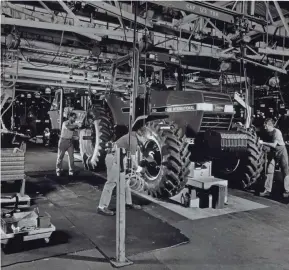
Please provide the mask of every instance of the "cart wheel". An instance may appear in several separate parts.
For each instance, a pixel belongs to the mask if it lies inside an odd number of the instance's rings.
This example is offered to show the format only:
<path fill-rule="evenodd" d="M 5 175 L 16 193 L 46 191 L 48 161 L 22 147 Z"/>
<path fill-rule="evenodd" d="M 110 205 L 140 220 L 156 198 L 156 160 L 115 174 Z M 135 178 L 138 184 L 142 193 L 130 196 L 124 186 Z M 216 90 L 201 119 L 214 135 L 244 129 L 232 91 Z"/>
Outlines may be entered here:
<path fill-rule="evenodd" d="M 48 244 L 50 242 L 50 238 L 44 238 L 45 243 Z"/>

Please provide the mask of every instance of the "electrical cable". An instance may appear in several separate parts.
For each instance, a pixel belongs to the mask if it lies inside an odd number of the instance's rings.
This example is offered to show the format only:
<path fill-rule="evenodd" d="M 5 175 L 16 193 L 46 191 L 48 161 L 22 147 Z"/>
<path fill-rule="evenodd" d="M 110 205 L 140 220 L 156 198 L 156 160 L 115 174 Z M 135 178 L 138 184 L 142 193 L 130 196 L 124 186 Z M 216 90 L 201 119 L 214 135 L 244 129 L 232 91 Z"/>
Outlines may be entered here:
<path fill-rule="evenodd" d="M 16 75 L 17 76 L 13 75 L 13 81 L 11 85 L 5 86 L 3 84 L 3 88 L 7 88 L 5 89 L 9 88 L 14 87 L 17 82 L 18 78 L 19 70 L 19 59 L 18 52 L 19 52 L 17 49 L 17 64 L 16 71 Z M 5 49 L 6 47 L 6 35 L 5 37 Z M 6 49 L 5 50 L 6 52 Z"/>
<path fill-rule="evenodd" d="M 13 98 L 10 104 L 1 115 L 2 118 L 6 112 L 10 109 L 12 105 L 20 95 L 16 95 L 18 96 L 14 97 L 14 100 Z"/>
<path fill-rule="evenodd" d="M 148 108 L 148 104 L 146 104 L 150 101 L 147 98 L 147 59 L 145 56 L 145 82 L 144 99 L 144 106 L 143 111 L 144 113 L 148 113 L 150 112 L 146 112 L 146 108 Z M 146 11 L 145 26 L 147 22 L 147 1 L 146 3 Z M 147 29 L 147 28 L 145 28 L 145 35 L 146 37 Z M 145 124 L 145 119 L 143 119 L 143 127 Z"/>
<path fill-rule="evenodd" d="M 137 89 L 134 89 L 136 83 L 135 83 L 136 78 L 138 80 L 135 75 L 136 73 L 136 62 L 137 57 L 136 54 L 139 53 L 139 52 L 136 47 L 137 29 L 137 3 L 139 2 L 135 2 L 134 11 L 134 26 L 133 45 L 133 88 L 130 94 L 130 103 L 129 122 L 129 137 L 128 135 L 129 140 L 128 145 L 129 143 L 129 150 L 127 154 L 128 164 L 127 166 L 130 171 L 131 171 L 131 165 L 132 167 L 131 160 L 131 141 L 132 123 L 133 125 L 132 120 L 136 121 L 135 120 L 133 116 L 135 116 L 135 111 L 136 110 L 132 111 L 132 108 L 135 109 L 135 106 L 131 106 L 137 101 L 133 100 L 132 101 L 133 93 L 134 95 L 133 91 L 137 91 Z"/>
<path fill-rule="evenodd" d="M 122 11 L 121 2 L 119 2 L 118 1 L 121 15 L 121 20 L 123 23 L 123 30 L 125 38 L 126 42 L 127 40 L 126 31 L 125 30 L 125 26 L 123 18 Z"/>
<path fill-rule="evenodd" d="M 64 32 L 64 29 L 62 32 L 61 39 L 57 52 L 55 56 L 50 63 L 43 65 L 36 65 L 30 62 L 23 54 L 21 50 L 20 51 L 20 52 L 23 57 L 25 61 L 33 66 L 38 67 L 44 67 L 48 66 L 52 64 L 56 58 L 57 56 L 58 58 L 59 54 L 62 44 L 65 30 Z"/>

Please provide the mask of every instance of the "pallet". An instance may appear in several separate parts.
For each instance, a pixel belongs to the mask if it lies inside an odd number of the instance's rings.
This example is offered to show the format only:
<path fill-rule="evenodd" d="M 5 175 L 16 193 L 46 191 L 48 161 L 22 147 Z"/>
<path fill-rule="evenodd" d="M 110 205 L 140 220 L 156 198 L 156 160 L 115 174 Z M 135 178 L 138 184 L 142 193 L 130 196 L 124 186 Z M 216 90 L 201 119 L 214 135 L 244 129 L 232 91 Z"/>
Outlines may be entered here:
<path fill-rule="evenodd" d="M 49 243 L 51 235 L 56 229 L 56 227 L 55 226 L 51 224 L 51 226 L 47 228 L 38 228 L 33 230 L 17 233 L 11 233 L 7 234 L 1 229 L 1 244 L 3 245 L 7 245 L 9 241 L 10 240 L 17 236 L 17 237 L 21 236 L 24 242 L 25 241 L 29 241 L 39 239 L 45 239 L 43 240 L 47 243 Z"/>

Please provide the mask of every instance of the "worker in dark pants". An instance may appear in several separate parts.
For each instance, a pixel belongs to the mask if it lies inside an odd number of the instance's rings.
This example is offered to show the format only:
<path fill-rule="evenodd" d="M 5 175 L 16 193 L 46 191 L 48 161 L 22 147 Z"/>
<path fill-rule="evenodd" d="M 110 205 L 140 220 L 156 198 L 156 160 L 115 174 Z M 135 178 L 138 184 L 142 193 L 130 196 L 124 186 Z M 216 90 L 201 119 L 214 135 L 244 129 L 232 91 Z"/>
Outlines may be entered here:
<path fill-rule="evenodd" d="M 62 164 L 65 153 L 68 152 L 69 173 L 70 177 L 74 175 L 74 150 L 73 139 L 74 131 L 79 128 L 79 125 L 75 124 L 76 119 L 77 117 L 76 113 L 72 112 L 69 115 L 69 116 L 68 120 L 63 122 L 61 132 L 60 139 L 58 145 L 58 153 L 56 165 L 56 172 L 57 176 L 60 176 L 62 168 Z"/>
<path fill-rule="evenodd" d="M 285 191 L 283 194 L 284 199 L 289 197 L 289 170 L 288 153 L 283 138 L 282 134 L 280 130 L 274 127 L 274 121 L 271 119 L 266 119 L 264 123 L 264 128 L 266 133 L 264 141 L 260 139 L 260 143 L 266 146 L 271 148 L 269 155 L 267 172 L 265 184 L 265 191 L 259 194 L 263 197 L 272 195 L 271 194 L 273 183 L 275 163 L 277 162 L 279 163 L 284 181 L 284 187 Z"/>
<path fill-rule="evenodd" d="M 119 164 L 117 162 L 115 152 L 116 154 L 116 147 L 124 149 L 126 151 L 131 151 L 132 161 L 132 167 L 140 169 L 136 163 L 136 155 L 138 144 L 138 140 L 137 136 L 140 136 L 135 132 L 131 132 L 131 149 L 129 146 L 129 134 L 125 135 L 118 140 L 112 145 L 111 145 L 107 151 L 106 159 L 105 159 L 107 170 L 107 181 L 104 186 L 97 211 L 99 214 L 111 216 L 115 214 L 114 212 L 108 209 L 111 199 L 113 190 L 116 186 L 119 175 L 119 167 L 118 169 Z M 131 192 L 129 184 L 129 180 L 126 183 L 126 195 L 125 193 L 126 201 L 126 208 L 140 210 L 141 206 L 132 203 Z M 124 168 L 126 168 L 126 163 L 127 159 L 124 155 Z"/>

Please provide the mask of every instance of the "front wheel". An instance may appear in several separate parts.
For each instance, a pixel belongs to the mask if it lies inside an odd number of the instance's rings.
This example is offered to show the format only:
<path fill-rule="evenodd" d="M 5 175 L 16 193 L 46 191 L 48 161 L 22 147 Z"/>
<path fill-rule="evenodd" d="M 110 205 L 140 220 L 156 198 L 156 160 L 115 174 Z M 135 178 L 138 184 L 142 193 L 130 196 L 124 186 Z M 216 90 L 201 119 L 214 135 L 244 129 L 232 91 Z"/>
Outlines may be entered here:
<path fill-rule="evenodd" d="M 169 198 L 179 193 L 184 187 L 187 181 L 187 178 L 189 162 L 187 162 L 189 153 L 187 148 L 182 140 L 182 139 L 175 124 L 171 122 L 166 122 L 159 120 L 161 121 L 154 121 L 150 122 L 146 125 L 143 133 L 141 139 L 143 147 L 142 152 L 151 157 L 154 161 L 146 165 L 143 176 L 146 183 L 146 188 L 149 194 L 158 198 Z"/>

